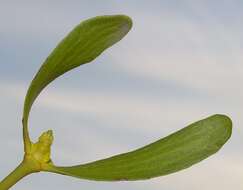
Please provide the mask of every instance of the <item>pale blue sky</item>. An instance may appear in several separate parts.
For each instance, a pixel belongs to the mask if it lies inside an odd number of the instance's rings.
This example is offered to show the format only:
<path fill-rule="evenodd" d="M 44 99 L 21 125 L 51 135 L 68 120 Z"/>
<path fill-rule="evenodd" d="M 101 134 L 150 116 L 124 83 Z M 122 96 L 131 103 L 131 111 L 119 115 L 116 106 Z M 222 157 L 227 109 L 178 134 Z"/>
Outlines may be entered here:
<path fill-rule="evenodd" d="M 120 42 L 108 50 L 92 63 L 83 66 L 63 76 L 50 85 L 41 95 L 34 105 L 30 119 L 31 137 L 35 140 L 44 130 L 53 129 L 55 137 L 52 156 L 55 163 L 65 165 L 82 163 L 102 158 L 137 148 L 154 141 L 195 121 L 216 113 L 228 114 L 232 119 L 234 124 L 233 136 L 220 152 L 206 160 L 186 170 L 167 176 L 145 181 L 111 183 L 86 181 L 54 174 L 40 173 L 29 176 L 12 188 L 13 190 L 28 189 L 44 190 L 55 189 L 85 189 L 100 190 L 123 189 L 130 190 L 139 189 L 143 190 L 154 189 L 183 190 L 242 189 L 243 167 L 243 151 L 242 146 L 243 140 L 243 109 L 242 104 L 243 90 L 242 86 L 243 76 L 243 27 L 242 23 L 243 15 L 243 2 L 234 0 L 229 1 L 189 0 L 178 1 L 174 0 L 134 1 L 128 0 L 118 1 L 80 0 L 60 1 L 0 0 L 0 107 L 0 149 L 5 153 L 1 153 L 0 178 L 4 177 L 21 161 L 23 152 L 22 147 L 21 116 L 24 97 L 30 81 L 42 62 L 59 41 L 76 25 L 81 21 L 90 17 L 107 14 L 127 14 L 133 19 L 134 25 L 132 31 Z"/>

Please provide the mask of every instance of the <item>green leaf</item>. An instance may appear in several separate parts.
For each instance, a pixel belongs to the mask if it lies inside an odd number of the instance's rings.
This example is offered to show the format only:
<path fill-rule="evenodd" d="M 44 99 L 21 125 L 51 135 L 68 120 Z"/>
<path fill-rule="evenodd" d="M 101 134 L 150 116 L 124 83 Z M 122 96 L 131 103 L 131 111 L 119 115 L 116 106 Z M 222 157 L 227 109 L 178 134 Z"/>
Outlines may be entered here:
<path fill-rule="evenodd" d="M 33 80 L 29 88 L 25 99 L 23 117 L 24 132 L 25 138 L 28 138 L 28 134 L 27 126 L 29 114 L 32 105 L 35 100 L 42 90 L 51 82 L 59 76 L 72 69 L 86 63 L 90 62 L 100 55 L 103 51 L 122 39 L 129 31 L 132 27 L 132 23 L 131 19 L 127 16 L 123 15 L 113 15 L 111 16 L 100 16 L 89 19 L 81 23 L 77 26 L 66 36 L 45 61 L 36 75 Z"/>
<path fill-rule="evenodd" d="M 215 153 L 222 147 L 231 136 L 232 126 L 231 120 L 227 116 L 221 115 L 214 115 L 194 123 L 185 128 L 162 139 L 137 150 L 90 163 L 87 164 L 69 167 L 62 167 L 54 166 L 48 169 L 47 171 L 61 174 L 85 179 L 109 181 L 126 180 L 140 180 L 169 174 L 189 167 L 197 163 Z"/>

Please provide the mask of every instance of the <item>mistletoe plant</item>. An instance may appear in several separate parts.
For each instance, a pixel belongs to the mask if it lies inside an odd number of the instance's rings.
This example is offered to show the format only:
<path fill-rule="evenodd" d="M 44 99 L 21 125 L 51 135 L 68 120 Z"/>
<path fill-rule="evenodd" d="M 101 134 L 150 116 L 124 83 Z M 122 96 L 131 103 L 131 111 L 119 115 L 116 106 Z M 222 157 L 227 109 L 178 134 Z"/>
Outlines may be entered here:
<path fill-rule="evenodd" d="M 60 43 L 53 51 L 45 61 L 32 81 L 25 98 L 23 114 L 23 127 L 24 157 L 19 166 L 0 183 L 0 190 L 4 190 L 8 189 L 25 176 L 37 172 L 53 172 L 59 174 L 66 175 L 83 179 L 103 181 L 134 180 L 142 180 L 169 174 L 189 167 L 199 162 L 217 152 L 226 142 L 231 137 L 232 124 L 231 120 L 225 115 L 214 115 L 194 123 L 172 134 L 153 143 L 136 150 L 93 162 L 79 165 L 65 167 L 55 165 L 51 159 L 51 147 L 53 140 L 53 135 L 51 130 L 43 133 L 35 143 L 30 140 L 28 129 L 28 120 L 31 107 L 38 96 L 45 87 L 59 76 L 83 64 L 90 62 L 100 55 L 103 51 L 122 39 L 128 33 L 132 26 L 132 21 L 128 16 L 122 15 L 112 15 L 110 16 L 100 16 L 92 18 L 82 22 L 71 31 Z"/>

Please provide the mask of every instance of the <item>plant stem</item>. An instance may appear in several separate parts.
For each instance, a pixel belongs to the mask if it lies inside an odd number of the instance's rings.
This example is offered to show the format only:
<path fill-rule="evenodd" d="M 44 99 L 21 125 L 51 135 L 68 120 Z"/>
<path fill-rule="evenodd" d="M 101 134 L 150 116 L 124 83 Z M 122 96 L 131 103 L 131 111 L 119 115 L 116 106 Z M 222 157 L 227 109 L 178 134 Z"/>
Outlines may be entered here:
<path fill-rule="evenodd" d="M 47 171 L 47 167 L 48 169 L 52 163 L 50 157 L 51 147 L 53 139 L 53 135 L 51 130 L 47 130 L 49 131 L 44 132 L 39 138 L 38 142 L 34 143 L 28 140 L 25 142 L 31 143 L 28 146 L 27 152 L 25 152 L 24 158 L 20 165 L 5 178 L 0 182 L 0 190 L 7 190 L 17 183 L 20 180 L 24 177 L 32 173 L 34 173 L 42 171 Z M 27 136 L 28 138 L 28 132 L 26 131 Z"/>
<path fill-rule="evenodd" d="M 30 165 L 24 161 L 20 163 L 20 165 L 5 178 L 0 182 L 0 190 L 7 190 L 15 184 L 24 177 L 28 175 L 29 174 L 33 173 L 33 171 L 32 167 L 28 166 Z"/>

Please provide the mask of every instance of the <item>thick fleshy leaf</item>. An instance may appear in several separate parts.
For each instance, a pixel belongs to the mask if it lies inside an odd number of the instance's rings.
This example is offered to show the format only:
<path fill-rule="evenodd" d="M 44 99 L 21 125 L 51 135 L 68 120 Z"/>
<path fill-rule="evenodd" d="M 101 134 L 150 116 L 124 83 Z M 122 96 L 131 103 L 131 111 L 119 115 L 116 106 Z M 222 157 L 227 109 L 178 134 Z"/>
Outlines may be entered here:
<path fill-rule="evenodd" d="M 125 180 L 140 180 L 169 174 L 189 167 L 197 163 L 215 153 L 222 147 L 231 136 L 232 126 L 232 122 L 227 116 L 221 115 L 214 115 L 212 116 L 194 123 L 185 128 L 158 141 L 137 150 L 90 163 L 87 164 L 69 167 L 60 167 L 54 166 L 48 169 L 48 171 L 80 178 L 84 179 L 110 181 Z"/>
<path fill-rule="evenodd" d="M 98 56 L 106 49 L 114 44 L 119 41 L 128 33 L 132 26 L 132 22 L 130 18 L 124 15 L 112 15 L 108 16 L 100 16 L 89 19 L 81 23 L 72 30 L 54 50 L 46 60 L 39 70 L 32 82 L 29 88 L 25 99 L 23 119 L 26 126 L 30 110 L 33 103 L 36 98 L 40 93 L 44 87 L 59 76 L 72 69 L 81 65 L 92 61 Z"/>

